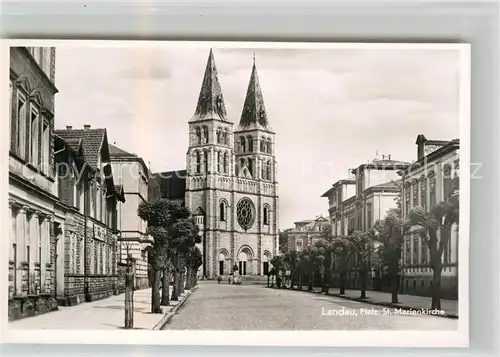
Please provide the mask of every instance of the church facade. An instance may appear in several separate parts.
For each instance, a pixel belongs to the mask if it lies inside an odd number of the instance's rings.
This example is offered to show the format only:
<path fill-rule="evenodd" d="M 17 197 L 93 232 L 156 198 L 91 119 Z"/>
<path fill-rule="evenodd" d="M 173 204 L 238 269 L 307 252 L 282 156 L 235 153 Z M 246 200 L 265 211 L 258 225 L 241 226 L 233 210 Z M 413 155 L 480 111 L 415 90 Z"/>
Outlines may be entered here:
<path fill-rule="evenodd" d="M 279 210 L 278 185 L 276 180 L 275 133 L 270 127 L 254 60 L 247 92 L 241 115 L 237 127 L 228 117 L 212 50 L 210 51 L 195 112 L 189 123 L 189 145 L 186 158 L 185 195 L 185 204 L 191 209 L 199 225 L 202 236 L 201 248 L 204 258 L 201 274 L 210 279 L 232 273 L 235 265 L 241 275 L 266 275 L 270 268 L 271 258 L 278 253 L 278 216 Z"/>

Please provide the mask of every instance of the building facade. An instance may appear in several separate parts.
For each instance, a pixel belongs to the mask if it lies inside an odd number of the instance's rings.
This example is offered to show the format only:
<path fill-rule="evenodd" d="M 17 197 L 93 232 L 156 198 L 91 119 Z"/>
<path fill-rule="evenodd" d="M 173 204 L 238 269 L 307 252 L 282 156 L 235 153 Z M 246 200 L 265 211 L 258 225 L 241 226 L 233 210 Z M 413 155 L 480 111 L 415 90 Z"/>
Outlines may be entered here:
<path fill-rule="evenodd" d="M 58 270 L 57 279 L 58 300 L 61 305 L 73 305 L 105 298 L 118 292 L 117 250 L 118 224 L 117 209 L 118 201 L 125 202 L 122 186 L 115 185 L 111 164 L 106 129 L 91 129 L 89 125 L 82 129 L 75 129 L 68 127 L 64 130 L 55 130 L 56 189 L 65 214 L 64 235 L 57 243 L 57 266 L 65 268 Z"/>
<path fill-rule="evenodd" d="M 123 263 L 127 263 L 127 254 L 131 255 L 135 280 L 135 289 L 143 289 L 149 287 L 148 273 L 148 256 L 146 248 L 151 245 L 151 239 L 147 234 L 147 223 L 138 216 L 137 212 L 140 204 L 148 201 L 148 195 L 149 171 L 143 159 L 134 154 L 125 151 L 119 148 L 114 145 L 110 144 L 110 156 L 113 175 L 116 184 L 121 186 L 124 192 L 125 202 L 118 202 L 118 225 L 120 229 L 118 256 L 119 261 Z"/>
<path fill-rule="evenodd" d="M 328 209 L 331 225 L 331 231 L 333 236 L 345 236 L 351 233 L 350 229 L 354 229 L 354 224 L 352 220 L 354 219 L 354 207 L 352 204 L 356 196 L 356 181 L 352 179 L 343 179 L 345 180 L 340 180 L 334 183 L 331 188 L 324 193 L 321 197 L 325 197 L 328 198 L 329 206 L 329 211 Z"/>
<path fill-rule="evenodd" d="M 55 242 L 63 233 L 64 213 L 58 208 L 58 200 L 53 190 L 54 176 L 54 158 L 53 144 L 54 118 L 54 104 L 55 96 L 58 91 L 55 85 L 55 48 L 41 47 L 10 47 L 9 116 L 9 132 L 10 136 L 9 159 L 9 198 L 10 218 L 9 257 L 8 312 L 9 320 L 32 316 L 57 309 L 57 295 L 55 287 L 56 268 Z"/>
<path fill-rule="evenodd" d="M 203 275 L 209 278 L 231 273 L 234 265 L 238 266 L 241 275 L 263 275 L 266 264 L 278 253 L 278 194 L 276 176 L 276 161 L 274 153 L 275 135 L 269 124 L 255 64 L 253 65 L 249 84 L 238 127 L 235 129 L 227 114 L 213 54 L 211 49 L 209 56 L 195 113 L 189 123 L 189 142 L 185 183 L 185 204 L 195 213 L 197 221 L 202 229 L 203 240 L 202 251 L 204 258 Z"/>
<path fill-rule="evenodd" d="M 318 240 L 325 238 L 325 234 L 329 231 L 331 224 L 329 219 L 320 215 L 318 218 L 302 221 L 294 222 L 295 227 L 286 231 L 288 242 L 288 249 L 297 251 L 298 252 L 308 248 L 309 246 L 313 246 Z"/>
<path fill-rule="evenodd" d="M 419 135 L 416 142 L 417 146 L 417 161 L 401 173 L 403 184 L 402 210 L 405 220 L 413 207 L 422 207 L 427 213 L 441 202 L 445 201 L 457 192 L 459 176 L 459 141 L 427 140 L 424 135 Z M 422 240 L 419 234 L 408 234 L 404 241 L 402 256 L 402 289 L 404 293 L 426 296 L 430 296 L 432 286 L 433 274 L 430 265 L 430 252 L 426 244 Z M 458 224 L 453 224 L 451 231 L 451 238 L 449 244 L 444 249 L 442 259 L 443 266 L 441 282 L 441 292 L 443 298 L 458 299 Z M 437 233 L 440 237 L 441 230 Z"/>

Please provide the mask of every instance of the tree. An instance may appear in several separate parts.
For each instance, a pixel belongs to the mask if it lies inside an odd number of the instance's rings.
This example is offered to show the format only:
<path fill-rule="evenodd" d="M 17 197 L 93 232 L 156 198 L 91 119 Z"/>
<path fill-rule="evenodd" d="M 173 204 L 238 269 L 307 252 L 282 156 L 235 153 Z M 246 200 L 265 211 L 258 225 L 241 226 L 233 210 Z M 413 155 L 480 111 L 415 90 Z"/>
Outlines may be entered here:
<path fill-rule="evenodd" d="M 279 232 L 278 237 L 278 241 L 279 251 L 282 252 L 286 252 L 288 249 L 288 233 L 290 230 L 291 229 L 287 229 L 283 231 L 281 231 Z"/>
<path fill-rule="evenodd" d="M 390 282 L 391 298 L 391 303 L 398 303 L 398 295 L 399 275 L 401 267 L 401 257 L 402 247 L 404 240 L 403 222 L 400 209 L 390 209 L 383 220 L 378 220 L 370 231 L 373 240 L 379 242 L 381 245 L 378 250 L 380 256 L 384 265 L 387 269 L 388 277 Z"/>
<path fill-rule="evenodd" d="M 443 255 L 445 248 L 449 246 L 451 239 L 452 225 L 459 222 L 459 197 L 456 193 L 427 212 L 421 207 L 416 207 L 411 210 L 407 222 L 405 222 L 405 230 L 411 233 L 418 233 L 423 243 L 429 248 L 430 254 L 430 266 L 433 271 L 433 281 L 431 294 L 432 298 L 431 305 L 431 309 L 441 309 L 441 277 L 443 266 Z"/>
<path fill-rule="evenodd" d="M 339 275 L 339 284 L 340 294 L 345 294 L 345 288 L 347 275 L 350 269 L 350 265 L 351 259 L 353 255 L 354 250 L 353 250 L 348 236 L 341 236 L 335 238 L 332 243 L 333 254 L 335 259 L 334 266 L 335 270 Z"/>
<path fill-rule="evenodd" d="M 276 276 L 276 280 L 277 288 L 281 288 L 281 276 L 280 276 L 284 267 L 283 257 L 276 255 L 271 259 L 271 263 L 274 269 L 274 275 Z"/>
<path fill-rule="evenodd" d="M 148 254 L 151 259 L 150 263 L 152 270 L 152 294 L 151 313 L 161 313 L 160 286 L 161 274 L 169 274 L 168 269 L 174 250 L 183 248 L 182 239 L 179 235 L 183 233 L 177 223 L 180 219 L 187 219 L 191 216 L 188 209 L 177 202 L 162 198 L 151 202 L 145 202 L 140 205 L 138 209 L 138 216 L 148 223 L 147 233 L 153 237 L 153 243 L 148 249 Z M 168 289 L 162 289 L 162 293 L 168 293 Z M 163 299 L 168 301 L 168 296 Z M 176 267 L 172 263 L 174 270 Z"/>
<path fill-rule="evenodd" d="M 297 251 L 293 250 L 291 250 L 286 252 L 283 256 L 283 260 L 286 268 L 290 271 L 290 288 L 293 288 L 294 283 L 298 266 L 298 261 L 299 259 Z"/>
<path fill-rule="evenodd" d="M 190 248 L 186 259 L 187 275 L 186 289 L 190 289 L 197 285 L 197 272 L 199 268 L 202 264 L 202 254 L 200 249 L 196 246 Z"/>
<path fill-rule="evenodd" d="M 366 299 L 366 291 L 367 285 L 368 275 L 371 269 L 370 260 L 371 255 L 374 251 L 374 245 L 371 238 L 373 236 L 368 232 L 355 231 L 349 238 L 351 247 L 357 259 L 357 267 L 359 275 L 361 282 L 361 292 L 360 299 Z"/>

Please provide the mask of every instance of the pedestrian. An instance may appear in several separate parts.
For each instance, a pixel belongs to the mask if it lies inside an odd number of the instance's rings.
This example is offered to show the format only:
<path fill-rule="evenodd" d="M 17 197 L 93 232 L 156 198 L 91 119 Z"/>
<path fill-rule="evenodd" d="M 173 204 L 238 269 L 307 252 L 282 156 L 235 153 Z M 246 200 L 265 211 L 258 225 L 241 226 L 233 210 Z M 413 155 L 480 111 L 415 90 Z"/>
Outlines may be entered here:
<path fill-rule="evenodd" d="M 228 284 L 231 284 L 231 275 L 229 275 L 228 278 Z"/>

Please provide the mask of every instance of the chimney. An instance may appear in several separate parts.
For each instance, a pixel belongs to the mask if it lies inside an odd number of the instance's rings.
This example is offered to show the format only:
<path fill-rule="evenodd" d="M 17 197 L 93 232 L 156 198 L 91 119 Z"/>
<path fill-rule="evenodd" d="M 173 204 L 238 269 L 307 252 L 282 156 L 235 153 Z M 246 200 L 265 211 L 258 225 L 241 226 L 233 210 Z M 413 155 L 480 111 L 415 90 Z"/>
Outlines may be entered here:
<path fill-rule="evenodd" d="M 85 125 L 84 124 L 84 129 L 87 130 L 91 128 L 91 125 L 87 125 L 89 124 Z"/>
<path fill-rule="evenodd" d="M 66 126 L 67 131 L 68 130 L 72 130 L 72 126 Z"/>
<path fill-rule="evenodd" d="M 426 137 L 422 134 L 420 134 L 419 136 L 418 134 L 415 144 L 417 144 L 417 160 L 418 160 L 422 159 L 425 155 L 425 142 L 427 141 Z"/>

